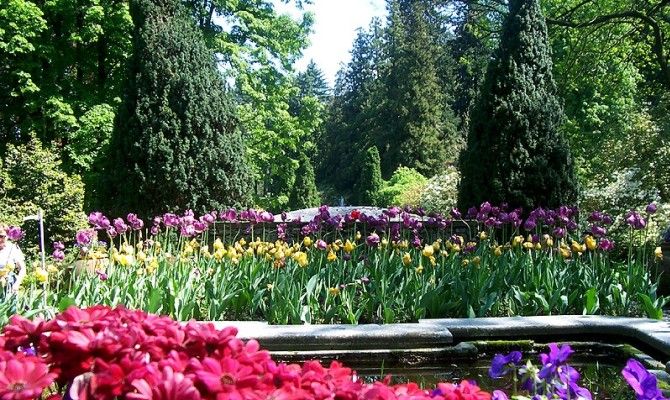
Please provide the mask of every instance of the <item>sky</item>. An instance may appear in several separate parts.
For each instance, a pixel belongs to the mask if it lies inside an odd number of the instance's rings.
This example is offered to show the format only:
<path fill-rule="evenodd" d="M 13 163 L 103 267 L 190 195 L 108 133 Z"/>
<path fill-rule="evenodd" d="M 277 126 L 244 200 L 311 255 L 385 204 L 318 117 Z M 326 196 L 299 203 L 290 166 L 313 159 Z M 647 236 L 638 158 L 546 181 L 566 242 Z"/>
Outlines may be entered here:
<path fill-rule="evenodd" d="M 332 87 L 334 83 L 336 74 L 342 64 L 346 64 L 350 59 L 350 52 L 358 27 L 367 28 L 373 16 L 383 17 L 385 13 L 385 0 L 313 0 L 313 4 L 305 5 L 305 10 L 310 11 L 314 14 L 314 20 L 313 32 L 310 36 L 310 46 L 303 52 L 303 56 L 296 64 L 296 70 L 303 71 L 312 58 L 323 72 L 324 76 Z M 276 10 L 281 13 L 288 13 L 294 16 L 299 15 L 293 5 L 287 5 L 275 0 Z"/>

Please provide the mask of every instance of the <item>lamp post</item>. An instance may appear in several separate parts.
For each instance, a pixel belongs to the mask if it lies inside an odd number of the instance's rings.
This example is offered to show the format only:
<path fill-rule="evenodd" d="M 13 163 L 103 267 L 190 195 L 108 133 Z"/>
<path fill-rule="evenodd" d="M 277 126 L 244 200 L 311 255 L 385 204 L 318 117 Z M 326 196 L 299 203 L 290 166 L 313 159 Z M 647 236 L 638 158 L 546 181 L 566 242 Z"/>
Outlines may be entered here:
<path fill-rule="evenodd" d="M 40 247 L 41 259 L 41 265 L 43 270 L 46 270 L 45 253 L 44 234 L 43 211 L 42 209 L 39 209 L 36 215 L 31 215 L 24 218 L 23 221 L 33 220 L 37 220 L 39 224 Z"/>

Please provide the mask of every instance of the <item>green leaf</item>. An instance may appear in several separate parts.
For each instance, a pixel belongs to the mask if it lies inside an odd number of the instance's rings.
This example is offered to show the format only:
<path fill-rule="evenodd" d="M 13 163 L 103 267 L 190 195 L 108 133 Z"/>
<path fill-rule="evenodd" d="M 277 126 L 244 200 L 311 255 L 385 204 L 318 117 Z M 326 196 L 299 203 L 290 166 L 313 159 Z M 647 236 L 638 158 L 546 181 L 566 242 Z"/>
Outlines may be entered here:
<path fill-rule="evenodd" d="M 71 306 L 75 305 L 76 303 L 75 299 L 71 297 L 65 297 L 61 298 L 58 304 L 58 310 L 62 312 L 63 311 L 64 311 Z"/>
<path fill-rule="evenodd" d="M 162 300 L 163 294 L 161 289 L 157 288 L 152 288 L 149 297 L 148 305 L 147 310 L 150 313 L 158 313 L 162 306 Z"/>
<path fill-rule="evenodd" d="M 591 288 L 586 291 L 585 296 L 585 303 L 584 314 L 595 314 L 598 310 L 600 306 L 596 288 Z"/>

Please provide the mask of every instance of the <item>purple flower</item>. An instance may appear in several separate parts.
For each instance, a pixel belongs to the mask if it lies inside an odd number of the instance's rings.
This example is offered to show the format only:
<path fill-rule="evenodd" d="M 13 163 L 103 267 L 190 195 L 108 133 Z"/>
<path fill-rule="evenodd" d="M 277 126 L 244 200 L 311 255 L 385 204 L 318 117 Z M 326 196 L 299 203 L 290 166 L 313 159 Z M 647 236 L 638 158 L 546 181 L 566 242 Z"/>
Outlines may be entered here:
<path fill-rule="evenodd" d="M 57 249 L 52 253 L 52 257 L 56 260 L 59 261 L 63 261 L 65 257 L 63 250 Z"/>
<path fill-rule="evenodd" d="M 380 242 L 380 238 L 374 231 L 373 233 L 366 237 L 366 244 L 371 247 L 377 247 Z"/>
<path fill-rule="evenodd" d="M 199 234 L 203 232 L 207 229 L 207 225 L 205 222 L 199 221 L 194 221 L 192 225 L 196 234 Z"/>
<path fill-rule="evenodd" d="M 94 228 L 97 229 L 104 230 L 111 226 L 109 219 L 100 212 L 92 212 L 88 217 L 89 224 L 94 225 Z"/>
<path fill-rule="evenodd" d="M 117 236 L 117 232 L 115 228 L 112 226 L 111 226 L 106 229 L 107 234 L 112 238 L 116 237 Z"/>
<path fill-rule="evenodd" d="M 191 237 L 195 235 L 196 234 L 196 230 L 193 224 L 189 224 L 185 225 L 182 225 L 180 230 L 180 234 L 185 237 Z"/>
<path fill-rule="evenodd" d="M 150 230 L 151 235 L 156 235 L 160 232 L 160 228 L 159 225 L 153 225 Z"/>
<path fill-rule="evenodd" d="M 144 223 L 143 220 L 139 219 L 136 214 L 132 213 L 131 213 L 129 214 L 128 214 L 126 219 L 127 219 L 130 225 L 133 230 L 140 230 L 144 227 Z"/>
<path fill-rule="evenodd" d="M 544 353 L 540 354 L 540 360 L 543 366 L 538 375 L 539 378 L 546 379 L 556 374 L 558 367 L 566 362 L 569 357 L 573 352 L 570 346 L 566 344 L 560 347 L 556 343 L 552 343 L 548 346 L 550 350 L 548 354 Z"/>
<path fill-rule="evenodd" d="M 413 238 L 412 243 L 411 243 L 414 248 L 421 248 L 422 246 L 422 244 L 421 239 L 419 235 L 415 235 Z"/>
<path fill-rule="evenodd" d="M 324 250 L 327 248 L 327 244 L 324 240 L 320 239 L 318 239 L 315 243 L 315 247 L 320 250 Z"/>
<path fill-rule="evenodd" d="M 114 228 L 115 228 L 118 234 L 122 234 L 128 230 L 128 227 L 122 218 L 117 218 L 113 220 Z"/>
<path fill-rule="evenodd" d="M 656 213 L 657 209 L 657 205 L 655 203 L 651 203 L 646 206 L 646 211 L 648 214 L 652 214 Z"/>
<path fill-rule="evenodd" d="M 608 239 L 602 239 L 599 244 L 599 248 L 604 251 L 609 251 L 613 249 L 614 247 L 614 242 Z"/>
<path fill-rule="evenodd" d="M 500 378 L 507 374 L 509 371 L 514 369 L 521 361 L 522 356 L 521 352 L 517 351 L 513 351 L 506 355 L 496 354 L 493 359 L 491 366 L 489 370 L 489 376 L 492 378 Z"/>
<path fill-rule="evenodd" d="M 634 390 L 638 400 L 660 400 L 664 398 L 660 390 L 658 389 L 656 377 L 648 371 L 644 367 L 639 361 L 630 358 L 622 371 L 622 374 L 627 382 Z"/>
<path fill-rule="evenodd" d="M 471 207 L 468 209 L 467 216 L 469 218 L 475 218 L 478 213 L 478 211 L 476 207 Z"/>
<path fill-rule="evenodd" d="M 13 241 L 18 241 L 22 239 L 24 235 L 24 233 L 21 229 L 20 227 L 14 226 L 10 226 L 7 230 L 7 238 Z"/>
<path fill-rule="evenodd" d="M 491 204 L 490 203 L 486 201 L 487 202 L 483 202 L 480 206 L 480 212 L 484 214 L 487 214 L 491 212 L 492 210 Z"/>
<path fill-rule="evenodd" d="M 558 238 L 563 238 L 566 236 L 566 232 L 565 228 L 558 227 L 554 229 L 553 234 Z"/>
<path fill-rule="evenodd" d="M 231 208 L 223 212 L 220 213 L 220 218 L 225 221 L 232 222 L 236 220 L 237 218 L 237 213 L 235 209 Z"/>
<path fill-rule="evenodd" d="M 450 215 L 455 219 L 461 219 L 462 217 L 461 212 L 457 209 L 459 208 L 454 208 L 450 211 Z"/>
<path fill-rule="evenodd" d="M 101 271 L 96 271 L 100 280 L 102 281 L 106 281 L 108 279 L 108 275 L 105 273 Z"/>
<path fill-rule="evenodd" d="M 179 222 L 179 218 L 174 214 L 170 213 L 167 213 L 163 215 L 163 223 L 164 223 L 166 227 L 172 227 L 177 226 Z"/>
<path fill-rule="evenodd" d="M 602 222 L 604 216 L 602 212 L 598 211 L 593 211 L 588 218 L 588 221 L 591 222 Z"/>
<path fill-rule="evenodd" d="M 55 242 L 54 241 L 52 247 L 53 245 L 54 250 L 64 250 L 65 248 L 64 244 L 62 242 L 58 241 Z"/>
<path fill-rule="evenodd" d="M 537 228 L 537 224 L 534 218 L 529 218 L 524 222 L 523 227 L 526 231 L 531 231 Z"/>
<path fill-rule="evenodd" d="M 76 234 L 76 239 L 77 243 L 81 246 L 85 246 L 90 244 L 92 241 L 95 234 L 95 233 L 94 229 L 82 229 L 84 230 L 79 230 Z"/>
<path fill-rule="evenodd" d="M 271 213 L 267 211 L 264 211 L 259 214 L 259 217 L 262 222 L 273 222 L 274 220 L 274 215 Z"/>
<path fill-rule="evenodd" d="M 642 229 L 646 227 L 646 220 L 639 214 L 636 212 L 632 211 L 627 214 L 626 221 L 626 223 L 633 228 L 633 229 L 638 230 Z"/>
<path fill-rule="evenodd" d="M 602 237 L 606 235 L 608 233 L 607 232 L 606 228 L 595 225 L 593 225 L 590 230 L 593 236 L 596 237 Z"/>
<path fill-rule="evenodd" d="M 491 400 L 509 400 L 508 396 L 502 391 L 500 390 L 494 390 L 492 394 Z"/>

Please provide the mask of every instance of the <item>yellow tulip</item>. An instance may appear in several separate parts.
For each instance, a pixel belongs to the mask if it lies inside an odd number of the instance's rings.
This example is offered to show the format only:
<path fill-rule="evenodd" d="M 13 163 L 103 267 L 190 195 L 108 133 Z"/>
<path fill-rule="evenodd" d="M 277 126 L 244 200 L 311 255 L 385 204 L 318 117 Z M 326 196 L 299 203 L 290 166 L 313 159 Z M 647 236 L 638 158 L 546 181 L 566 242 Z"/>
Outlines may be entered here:
<path fill-rule="evenodd" d="M 485 231 L 481 231 L 483 232 L 480 232 L 479 236 L 480 240 L 486 240 L 488 236 L 486 232 Z"/>
<path fill-rule="evenodd" d="M 662 247 L 656 247 L 654 253 L 657 260 L 662 260 L 663 258 L 663 254 L 661 248 Z"/>
<path fill-rule="evenodd" d="M 337 297 L 340 293 L 340 289 L 336 287 L 333 287 L 328 289 L 328 293 L 333 297 Z"/>
<path fill-rule="evenodd" d="M 41 283 L 45 283 L 47 281 L 48 277 L 48 272 L 42 268 L 40 267 L 41 268 L 37 268 L 34 273 L 36 280 Z"/>
<path fill-rule="evenodd" d="M 303 244 L 307 247 L 310 247 L 312 244 L 313 243 L 311 238 L 309 236 L 305 236 L 303 240 Z"/>
<path fill-rule="evenodd" d="M 425 257 L 429 257 L 433 256 L 434 252 L 434 247 L 431 245 L 426 245 L 423 250 L 421 254 Z"/>
<path fill-rule="evenodd" d="M 333 262 L 333 261 L 337 260 L 337 256 L 335 252 L 332 250 L 328 252 L 327 259 L 329 262 Z"/>
<path fill-rule="evenodd" d="M 411 264 L 411 262 L 412 262 L 410 253 L 406 252 L 405 252 L 402 258 L 402 261 L 405 266 L 407 266 Z"/>
<path fill-rule="evenodd" d="M 496 246 L 494 249 L 494 255 L 496 256 L 500 256 L 502 253 L 502 246 Z"/>
<path fill-rule="evenodd" d="M 344 245 L 344 251 L 348 253 L 350 253 L 355 249 L 356 245 L 349 240 L 347 239 Z"/>
<path fill-rule="evenodd" d="M 597 244 L 595 239 L 590 235 L 589 235 L 585 237 L 585 244 L 588 250 L 592 251 L 596 249 L 597 248 Z"/>
<path fill-rule="evenodd" d="M 213 246 L 216 252 L 216 250 L 224 249 L 225 247 L 223 243 L 220 238 L 218 238 L 214 241 Z"/>

